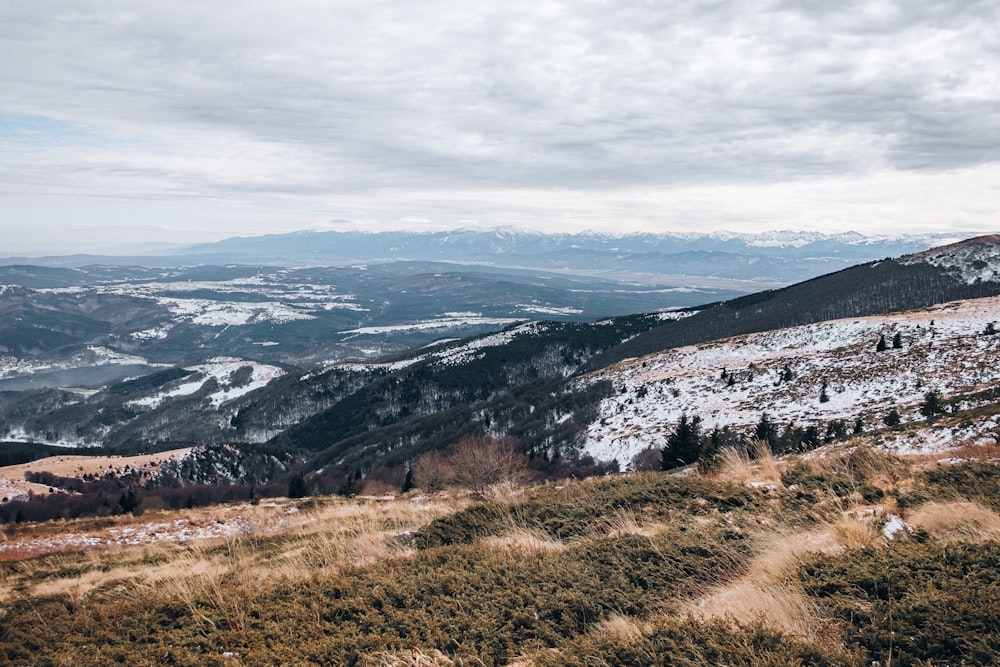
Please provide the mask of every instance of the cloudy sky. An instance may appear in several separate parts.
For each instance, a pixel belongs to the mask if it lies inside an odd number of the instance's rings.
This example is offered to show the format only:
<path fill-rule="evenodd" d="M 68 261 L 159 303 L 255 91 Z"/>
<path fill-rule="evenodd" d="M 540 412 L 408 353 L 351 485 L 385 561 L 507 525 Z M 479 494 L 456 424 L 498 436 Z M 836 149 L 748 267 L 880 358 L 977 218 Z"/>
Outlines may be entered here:
<path fill-rule="evenodd" d="M 0 254 L 111 250 L 137 243 L 178 243 L 301 229 L 428 229 L 511 226 L 558 231 L 816 230 L 885 233 L 1000 230 L 1000 2 L 862 1 L 610 1 L 310 0 L 214 2 L 64 0 L 9 2 L 0 2 Z"/>

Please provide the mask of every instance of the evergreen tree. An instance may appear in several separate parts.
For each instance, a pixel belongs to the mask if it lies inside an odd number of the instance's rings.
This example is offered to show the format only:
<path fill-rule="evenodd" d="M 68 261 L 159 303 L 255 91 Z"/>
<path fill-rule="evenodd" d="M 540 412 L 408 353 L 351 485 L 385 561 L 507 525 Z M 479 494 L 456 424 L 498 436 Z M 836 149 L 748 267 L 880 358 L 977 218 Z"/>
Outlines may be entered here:
<path fill-rule="evenodd" d="M 755 428 L 755 437 L 759 440 L 767 443 L 773 450 L 777 441 L 778 434 L 777 428 L 769 419 L 767 414 L 763 413 L 760 420 Z"/>
<path fill-rule="evenodd" d="M 901 335 L 899 332 L 896 332 L 893 337 L 892 346 L 893 349 L 902 349 L 903 347 Z"/>
<path fill-rule="evenodd" d="M 926 394 L 923 403 L 920 408 L 920 412 L 925 418 L 930 418 L 945 411 L 940 403 L 940 402 L 937 392 L 931 391 Z"/>
<path fill-rule="evenodd" d="M 856 419 L 854 423 L 853 432 L 854 434 L 858 434 L 863 433 L 864 429 L 864 422 L 863 418 L 859 416 Z"/>
<path fill-rule="evenodd" d="M 288 497 L 294 499 L 303 498 L 308 496 L 308 489 L 305 480 L 301 474 L 296 474 L 290 480 L 288 492 Z"/>
<path fill-rule="evenodd" d="M 674 431 L 668 436 L 667 443 L 662 451 L 661 470 L 668 470 L 697 461 L 701 450 L 701 420 L 697 415 L 689 420 L 686 414 L 682 415 Z"/>
<path fill-rule="evenodd" d="M 847 431 L 847 426 L 845 421 L 841 419 L 835 419 L 828 423 L 826 432 L 825 441 L 829 442 L 844 437 Z"/>
<path fill-rule="evenodd" d="M 730 438 L 729 426 L 726 426 L 721 430 L 717 427 L 713 429 L 707 441 L 702 448 L 698 458 L 698 466 L 699 472 L 706 473 L 711 470 L 715 463 L 715 460 L 720 450 Z"/>
<path fill-rule="evenodd" d="M 803 448 L 809 450 L 817 448 L 820 444 L 820 436 L 818 426 L 812 425 L 807 427 L 803 435 L 802 442 Z"/>
<path fill-rule="evenodd" d="M 121 508 L 121 513 L 132 513 L 137 516 L 142 512 L 139 508 L 140 501 L 134 489 L 130 487 L 127 491 L 122 494 L 118 503 Z"/>
<path fill-rule="evenodd" d="M 876 346 L 876 352 L 882 352 L 887 350 L 887 344 L 884 335 L 880 335 L 879 339 Z"/>
<path fill-rule="evenodd" d="M 358 486 L 357 482 L 361 480 L 361 475 L 360 470 L 353 473 L 348 473 L 343 483 L 338 491 L 338 495 L 349 498 L 353 498 L 357 493 Z"/>
<path fill-rule="evenodd" d="M 407 471 L 403 484 L 401 488 L 402 493 L 405 493 L 415 488 L 416 486 L 413 477 L 413 471 L 411 466 Z M 534 454 L 534 450 L 532 450 L 532 454 Z"/>
<path fill-rule="evenodd" d="M 901 422 L 901 418 L 896 408 L 892 408 L 890 412 L 883 418 L 883 422 L 888 426 L 893 427 L 898 426 Z"/>
<path fill-rule="evenodd" d="M 827 382 L 824 380 L 821 386 L 821 390 L 819 398 L 820 403 L 824 403 L 830 401 L 827 391 Z"/>

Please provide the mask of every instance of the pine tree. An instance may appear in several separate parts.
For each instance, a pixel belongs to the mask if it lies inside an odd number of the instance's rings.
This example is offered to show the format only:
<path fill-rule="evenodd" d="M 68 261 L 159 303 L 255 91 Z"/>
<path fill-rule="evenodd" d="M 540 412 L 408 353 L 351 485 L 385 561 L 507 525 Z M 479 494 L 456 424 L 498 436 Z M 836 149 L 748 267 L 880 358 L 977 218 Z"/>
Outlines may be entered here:
<path fill-rule="evenodd" d="M 884 335 L 880 335 L 879 339 L 876 346 L 876 352 L 882 352 L 887 350 L 887 344 Z"/>
<path fill-rule="evenodd" d="M 707 473 L 712 469 L 716 462 L 716 458 L 719 452 L 730 436 L 729 426 L 725 426 L 721 431 L 718 427 L 715 427 L 700 452 L 698 459 L 698 468 L 700 473 Z"/>
<path fill-rule="evenodd" d="M 936 391 L 931 391 L 926 394 L 923 403 L 920 408 L 921 414 L 928 419 L 936 415 L 944 412 L 944 410 L 940 403 L 938 395 Z"/>
<path fill-rule="evenodd" d="M 893 427 L 898 426 L 901 422 L 901 418 L 896 408 L 892 408 L 890 412 L 883 418 L 883 422 L 888 426 Z"/>
<path fill-rule="evenodd" d="M 338 495 L 349 498 L 353 498 L 357 493 L 358 486 L 357 482 L 361 480 L 361 475 L 360 470 L 353 473 L 348 473 L 343 483 L 338 491 Z"/>
<path fill-rule="evenodd" d="M 767 443 L 773 449 L 776 443 L 778 434 L 776 426 L 770 421 L 767 414 L 763 413 L 760 420 L 755 428 L 755 437 L 759 440 Z"/>
<path fill-rule="evenodd" d="M 416 486 L 413 477 L 413 471 L 411 466 L 407 471 L 403 484 L 401 488 L 401 492 L 405 493 L 415 488 Z M 532 450 L 532 454 L 535 452 Z"/>
<path fill-rule="evenodd" d="M 820 444 L 820 436 L 818 426 L 812 425 L 807 427 L 802 438 L 802 447 L 806 450 L 816 449 Z"/>
<path fill-rule="evenodd" d="M 689 420 L 686 414 L 682 415 L 675 429 L 668 437 L 666 446 L 662 449 L 661 470 L 668 470 L 697 461 L 701 450 L 701 420 L 697 415 Z"/>
<path fill-rule="evenodd" d="M 305 480 L 301 474 L 297 474 L 291 478 L 288 491 L 288 497 L 294 499 L 303 498 L 308 496 L 308 489 Z"/>
<path fill-rule="evenodd" d="M 901 335 L 899 332 L 896 332 L 893 337 L 892 346 L 893 349 L 902 349 L 903 347 Z"/>
<path fill-rule="evenodd" d="M 823 381 L 821 388 L 821 392 L 819 398 L 820 403 L 824 403 L 830 401 L 827 391 L 827 382 Z"/>

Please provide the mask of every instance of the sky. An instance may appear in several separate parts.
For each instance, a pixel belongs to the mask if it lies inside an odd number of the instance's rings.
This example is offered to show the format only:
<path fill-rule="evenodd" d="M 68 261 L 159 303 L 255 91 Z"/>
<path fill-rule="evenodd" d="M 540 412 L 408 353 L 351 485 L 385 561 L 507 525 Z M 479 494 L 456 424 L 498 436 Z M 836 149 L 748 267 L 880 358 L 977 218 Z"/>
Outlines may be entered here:
<path fill-rule="evenodd" d="M 0 255 L 120 251 L 302 229 L 363 230 L 518 227 L 546 231 L 658 232 L 800 230 L 878 234 L 1000 231 L 1000 2 L 897 1 L 554 1 L 216 0 L 212 2 L 69 0 L 5 1 L 0 10 Z"/>

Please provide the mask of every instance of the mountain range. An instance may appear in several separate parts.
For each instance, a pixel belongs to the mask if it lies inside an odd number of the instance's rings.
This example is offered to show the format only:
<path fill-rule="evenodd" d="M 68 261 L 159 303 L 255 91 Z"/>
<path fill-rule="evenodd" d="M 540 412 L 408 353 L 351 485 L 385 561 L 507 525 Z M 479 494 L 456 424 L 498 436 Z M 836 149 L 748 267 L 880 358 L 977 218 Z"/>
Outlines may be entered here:
<path fill-rule="evenodd" d="M 311 231 L 227 239 L 219 242 L 178 247 L 169 252 L 128 256 L 11 257 L 0 260 L 0 265 L 25 264 L 69 268 L 98 265 L 166 267 L 239 264 L 291 267 L 337 266 L 399 262 L 444 262 L 551 271 L 616 279 L 631 278 L 645 283 L 690 286 L 720 286 L 703 280 L 748 281 L 756 285 L 728 285 L 749 292 L 771 285 L 792 283 L 866 261 L 916 252 L 962 238 L 953 234 L 927 234 L 895 237 L 784 231 L 755 234 L 717 233 L 549 234 L 506 228 L 493 230 L 456 230 L 445 232 L 365 232 Z"/>
<path fill-rule="evenodd" d="M 982 237 L 897 258 L 869 262 L 790 286 L 664 312 L 606 317 L 593 321 L 511 320 L 491 324 L 494 332 L 381 350 L 381 356 L 294 364 L 262 356 L 280 345 L 239 345 L 225 335 L 258 319 L 271 335 L 300 316 L 327 312 L 316 304 L 359 304 L 290 270 L 276 272 L 286 283 L 264 281 L 260 268 L 206 268 L 158 277 L 140 271 L 134 285 L 108 273 L 96 290 L 113 301 L 72 283 L 78 274 L 19 269 L 23 278 L 61 287 L 6 287 L 1 298 L 22 299 L 21 322 L 29 326 L 31 294 L 54 295 L 63 302 L 89 302 L 138 327 L 160 346 L 160 361 L 132 357 L 137 347 L 115 346 L 110 332 L 107 345 L 84 348 L 93 357 L 147 364 L 133 379 L 104 381 L 89 387 L 62 386 L 0 391 L 0 427 L 10 440 L 105 446 L 124 453 L 186 446 L 249 443 L 299 455 L 302 469 L 334 479 L 386 469 L 402 470 L 425 452 L 443 449 L 465 435 L 484 432 L 517 438 L 525 452 L 550 461 L 588 456 L 627 466 L 642 447 L 660 443 L 681 414 L 697 414 L 709 426 L 744 428 L 768 412 L 774 419 L 827 430 L 837 420 L 878 430 L 888 410 L 895 406 L 904 422 L 919 419 L 918 403 L 926 391 L 936 390 L 958 410 L 977 409 L 993 401 L 994 372 L 989 361 L 1000 338 L 988 333 L 1000 312 L 1000 238 Z M 71 336 L 97 319 L 51 317 L 51 335 Z M 187 318 L 163 334 L 141 307 L 151 300 L 165 314 Z M 199 277 L 215 290 L 232 289 L 225 310 L 193 305 L 209 290 Z M 880 355 L 874 351 L 878 338 L 901 333 L 903 348 Z M 199 331 L 200 338 L 171 340 L 173 328 Z M 444 289 L 456 276 L 442 274 L 434 289 Z M 261 290 L 255 301 L 247 300 L 251 284 Z M 142 346 L 146 337 L 130 336 L 129 345 Z M 211 348 L 207 331 L 224 342 Z"/>

